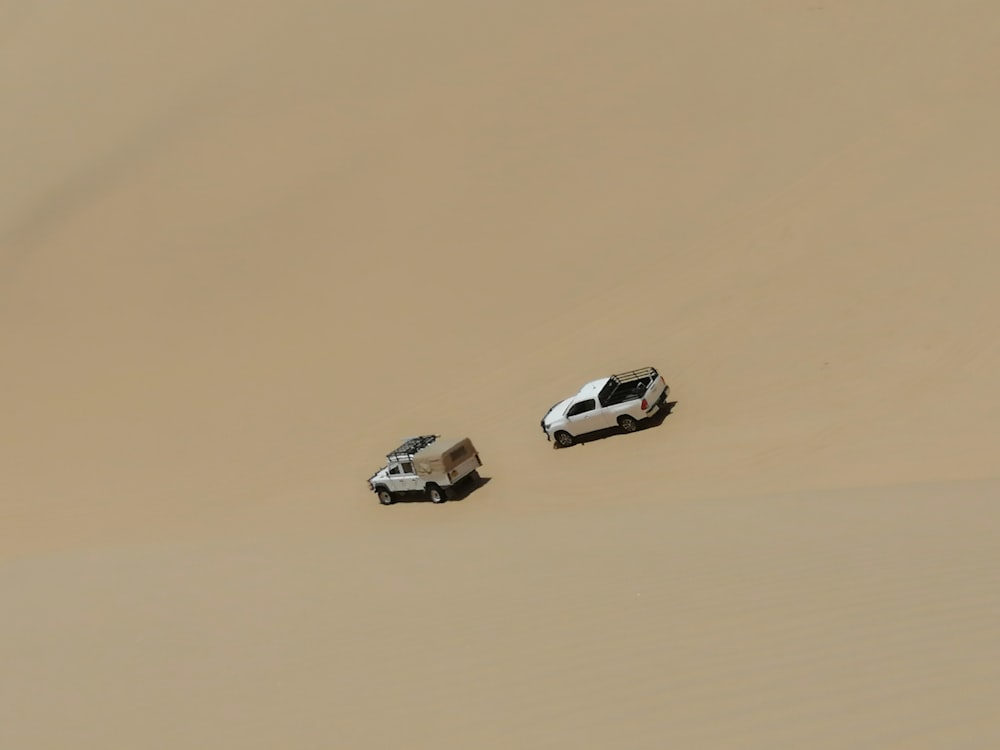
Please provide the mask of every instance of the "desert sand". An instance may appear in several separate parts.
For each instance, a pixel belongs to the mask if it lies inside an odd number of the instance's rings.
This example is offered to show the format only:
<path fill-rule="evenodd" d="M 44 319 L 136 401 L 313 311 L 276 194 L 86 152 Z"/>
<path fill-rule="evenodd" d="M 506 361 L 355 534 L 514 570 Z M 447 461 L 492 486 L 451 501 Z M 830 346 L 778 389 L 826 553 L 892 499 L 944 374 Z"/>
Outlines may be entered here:
<path fill-rule="evenodd" d="M 570 2 L 209 2 L 0 3 L 0 747 L 19 750 L 139 748 L 461 748 L 992 749 L 1000 746 L 1000 294 L 1000 147 L 1000 4 L 967 0 Z M 671 387 L 672 411 L 658 426 L 561 450 L 547 444 L 538 423 L 547 408 L 589 379 L 647 364 L 660 368 Z M 429 432 L 472 436 L 489 481 L 460 502 L 379 505 L 364 482 L 402 437 Z"/>

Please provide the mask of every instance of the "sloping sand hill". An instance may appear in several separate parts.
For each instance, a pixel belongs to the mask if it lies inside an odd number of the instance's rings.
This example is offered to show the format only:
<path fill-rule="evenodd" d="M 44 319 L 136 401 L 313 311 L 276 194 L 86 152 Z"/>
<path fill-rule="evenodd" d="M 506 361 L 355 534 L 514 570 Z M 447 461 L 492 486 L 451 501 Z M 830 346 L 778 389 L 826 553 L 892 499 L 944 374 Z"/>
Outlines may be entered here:
<path fill-rule="evenodd" d="M 217 3 L 0 3 L 0 748 L 463 748 L 994 748 L 1000 745 L 1000 334 L 1000 223 L 1000 5 L 970 0 L 577 2 Z M 546 409 L 586 380 L 652 363 L 666 375 L 674 407 L 659 426 L 558 451 L 547 444 L 538 423 Z M 490 481 L 458 503 L 379 506 L 364 481 L 401 437 L 426 432 L 471 435 Z"/>

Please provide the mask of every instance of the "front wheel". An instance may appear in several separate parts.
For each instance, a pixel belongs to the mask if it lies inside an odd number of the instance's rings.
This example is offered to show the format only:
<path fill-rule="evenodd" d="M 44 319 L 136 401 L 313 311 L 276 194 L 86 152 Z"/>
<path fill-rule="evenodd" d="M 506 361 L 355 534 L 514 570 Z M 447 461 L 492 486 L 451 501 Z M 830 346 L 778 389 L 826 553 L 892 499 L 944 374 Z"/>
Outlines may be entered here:
<path fill-rule="evenodd" d="M 558 444 L 563 447 L 569 447 L 573 445 L 575 439 L 568 433 L 563 431 L 555 432 L 555 439 Z"/>
<path fill-rule="evenodd" d="M 624 415 L 618 418 L 618 423 L 622 430 L 627 433 L 635 432 L 638 426 L 638 423 L 636 419 L 628 415 Z"/>
<path fill-rule="evenodd" d="M 439 504 L 445 502 L 447 498 L 444 490 L 436 485 L 429 485 L 427 489 L 428 498 L 434 503 Z"/>
<path fill-rule="evenodd" d="M 379 501 L 383 505 L 391 505 L 393 502 L 393 496 L 387 489 L 381 488 L 377 492 Z"/>

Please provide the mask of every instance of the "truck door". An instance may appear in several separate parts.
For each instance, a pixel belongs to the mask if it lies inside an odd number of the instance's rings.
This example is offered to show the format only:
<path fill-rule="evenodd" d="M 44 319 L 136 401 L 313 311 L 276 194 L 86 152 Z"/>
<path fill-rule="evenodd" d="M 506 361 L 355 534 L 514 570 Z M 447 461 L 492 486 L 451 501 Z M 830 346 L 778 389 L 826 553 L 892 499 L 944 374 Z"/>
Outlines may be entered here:
<path fill-rule="evenodd" d="M 411 491 L 423 490 L 423 481 L 417 475 L 414 469 L 412 461 L 404 460 L 401 464 L 402 473 L 400 477 L 400 482 L 406 490 Z"/>
<path fill-rule="evenodd" d="M 603 411 L 597 408 L 596 400 L 592 398 L 579 401 L 570 406 L 567 412 L 567 419 L 570 433 L 577 435 L 602 429 L 607 427 L 606 419 L 602 419 Z"/>

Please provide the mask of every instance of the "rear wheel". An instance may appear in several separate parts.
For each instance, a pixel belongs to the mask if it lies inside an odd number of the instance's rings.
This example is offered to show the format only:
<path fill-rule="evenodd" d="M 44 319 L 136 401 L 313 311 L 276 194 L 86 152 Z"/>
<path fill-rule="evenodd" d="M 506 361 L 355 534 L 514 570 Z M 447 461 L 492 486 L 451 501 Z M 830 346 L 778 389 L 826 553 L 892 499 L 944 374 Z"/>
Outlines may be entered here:
<path fill-rule="evenodd" d="M 427 494 L 431 502 L 439 504 L 445 502 L 447 498 L 444 490 L 435 484 L 432 484 L 427 486 Z"/>
<path fill-rule="evenodd" d="M 390 505 L 393 503 L 394 499 L 391 493 L 387 489 L 383 488 L 379 488 L 378 493 L 379 502 L 383 505 Z"/>
<path fill-rule="evenodd" d="M 624 432 L 629 433 L 636 431 L 638 424 L 637 420 L 635 418 L 628 415 L 622 415 L 618 420 L 619 425 Z"/>
<path fill-rule="evenodd" d="M 481 479 L 479 472 L 477 470 L 473 470 L 468 476 L 471 483 L 477 485 L 480 483 Z"/>
<path fill-rule="evenodd" d="M 567 447 L 572 446 L 574 442 L 574 438 L 568 433 L 563 431 L 559 431 L 555 433 L 555 439 L 559 445 L 563 447 Z"/>

